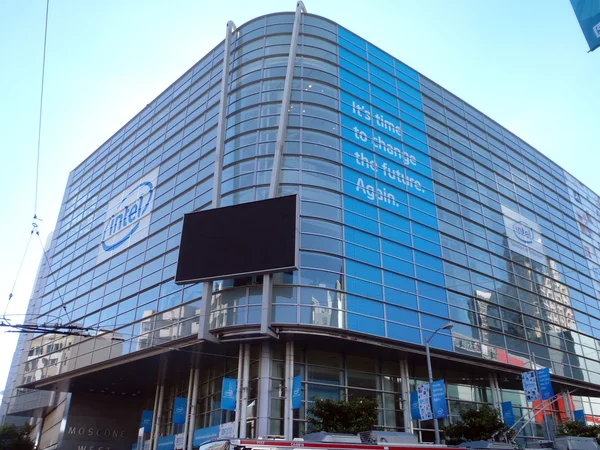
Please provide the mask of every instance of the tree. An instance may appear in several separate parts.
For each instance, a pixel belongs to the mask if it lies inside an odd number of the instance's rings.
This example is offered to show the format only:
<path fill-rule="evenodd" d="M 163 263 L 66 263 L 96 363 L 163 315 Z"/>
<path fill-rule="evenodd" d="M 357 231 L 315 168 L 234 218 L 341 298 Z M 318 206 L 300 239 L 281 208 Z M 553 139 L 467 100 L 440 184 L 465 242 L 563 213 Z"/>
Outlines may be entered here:
<path fill-rule="evenodd" d="M 373 430 L 377 424 L 378 418 L 377 410 L 378 406 L 377 401 L 371 398 L 352 397 L 348 400 L 337 400 L 318 398 L 314 398 L 314 405 L 308 409 L 309 417 L 308 415 L 309 432 L 317 432 L 322 431 L 334 433 L 342 433 L 357 434 L 360 432 Z"/>
<path fill-rule="evenodd" d="M 11 424 L 12 425 L 6 425 L 0 426 L 0 450 L 34 450 L 34 441 L 30 439 L 29 435 L 32 430 L 31 425 L 26 424 L 18 428 Z"/>
<path fill-rule="evenodd" d="M 569 436 L 590 437 L 594 437 L 600 445 L 600 426 L 596 425 L 586 425 L 585 422 L 579 421 L 568 421 L 563 424 L 558 425 L 557 430 L 557 436 Z"/>
<path fill-rule="evenodd" d="M 456 445 L 465 442 L 491 439 L 495 434 L 508 429 L 502 420 L 497 410 L 488 405 L 483 405 L 478 409 L 471 407 L 460 410 L 460 421 L 443 428 L 445 433 L 446 443 L 449 445 Z"/>

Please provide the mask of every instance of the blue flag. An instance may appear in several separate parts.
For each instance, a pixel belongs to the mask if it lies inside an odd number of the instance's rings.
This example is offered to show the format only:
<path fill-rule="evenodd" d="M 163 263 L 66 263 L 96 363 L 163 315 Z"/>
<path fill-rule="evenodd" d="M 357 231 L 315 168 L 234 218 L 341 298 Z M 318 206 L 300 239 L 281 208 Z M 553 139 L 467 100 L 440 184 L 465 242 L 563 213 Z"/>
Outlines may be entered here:
<path fill-rule="evenodd" d="M 503 418 L 504 418 L 504 422 L 507 426 L 512 427 L 515 423 L 515 419 L 513 410 L 512 403 L 511 401 L 507 401 L 501 403 Z"/>
<path fill-rule="evenodd" d="M 174 424 L 183 424 L 185 423 L 187 404 L 187 399 L 183 397 L 175 397 L 174 401 L 173 414 L 173 420 L 172 418 Z"/>
<path fill-rule="evenodd" d="M 591 51 L 595 50 L 596 48 L 600 47 L 600 1 L 596 0 L 571 0 L 571 3 L 576 16 L 585 38 Z"/>
<path fill-rule="evenodd" d="M 418 395 L 417 391 L 411 391 L 410 394 L 410 408 L 412 420 L 420 420 L 421 418 L 420 412 Z"/>
<path fill-rule="evenodd" d="M 293 378 L 291 399 L 292 397 L 292 409 L 299 409 L 301 406 L 302 394 L 301 396 L 302 391 L 301 386 L 302 380 L 302 376 L 298 375 Z"/>
<path fill-rule="evenodd" d="M 537 378 L 539 389 L 541 396 L 542 400 L 548 400 L 553 398 L 554 394 L 551 382 L 550 375 L 550 371 L 548 367 L 543 369 L 537 370 Z"/>
<path fill-rule="evenodd" d="M 157 439 L 157 449 L 160 450 L 174 450 L 175 442 L 175 436 L 173 435 L 168 435 L 170 436 L 165 436 Z"/>
<path fill-rule="evenodd" d="M 577 421 L 581 422 L 586 423 L 585 413 L 584 410 L 576 410 L 573 412 L 574 418 L 574 420 Z"/>
<path fill-rule="evenodd" d="M 149 432 L 151 431 L 153 415 L 153 411 L 151 410 L 143 410 L 142 413 L 141 423 L 140 428 L 144 428 L 144 432 L 148 433 Z"/>
<path fill-rule="evenodd" d="M 431 397 L 433 413 L 434 418 L 444 418 L 448 416 L 447 403 L 446 401 L 444 380 L 434 381 L 431 385 Z"/>
<path fill-rule="evenodd" d="M 221 405 L 221 409 L 226 410 L 234 411 L 236 409 L 237 379 L 227 378 L 223 378 L 222 390 Z"/>

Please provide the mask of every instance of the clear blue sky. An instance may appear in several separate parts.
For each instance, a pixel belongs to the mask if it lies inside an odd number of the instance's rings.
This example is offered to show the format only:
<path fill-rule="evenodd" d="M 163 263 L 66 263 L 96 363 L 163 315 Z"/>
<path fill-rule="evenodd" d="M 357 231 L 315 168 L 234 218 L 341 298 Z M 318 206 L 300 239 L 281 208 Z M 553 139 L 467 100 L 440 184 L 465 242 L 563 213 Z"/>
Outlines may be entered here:
<path fill-rule="evenodd" d="M 355 2 L 331 0 L 305 1 L 308 12 L 327 17 L 352 30 L 456 94 L 534 146 L 596 191 L 600 193 L 600 50 L 590 54 L 568 0 L 529 1 L 515 0 L 383 0 Z M 172 1 L 134 0 L 71 1 L 51 0 L 50 5 L 37 215 L 43 219 L 39 229 L 43 241 L 54 226 L 69 172 L 171 83 L 223 39 L 226 21 L 233 20 L 238 26 L 259 15 L 296 8 L 293 0 L 238 1 L 176 0 Z M 5 0 L 0 3 L 0 206 L 3 212 L 0 227 L 0 315 L 4 310 L 30 232 L 33 213 L 45 0 Z M 39 241 L 33 241 L 8 310 L 9 314 L 22 313 L 26 307 L 41 253 Z M 4 385 L 17 336 L 0 330 L 0 390 Z M 24 318 L 11 316 L 16 323 Z"/>

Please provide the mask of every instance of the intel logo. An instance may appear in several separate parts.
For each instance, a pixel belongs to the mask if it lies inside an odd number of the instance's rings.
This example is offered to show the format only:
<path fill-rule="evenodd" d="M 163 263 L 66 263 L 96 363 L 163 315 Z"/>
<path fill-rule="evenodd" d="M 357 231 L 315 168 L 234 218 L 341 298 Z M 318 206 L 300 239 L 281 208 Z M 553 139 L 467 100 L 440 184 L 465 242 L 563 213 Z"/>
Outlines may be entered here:
<path fill-rule="evenodd" d="M 513 232 L 517 239 L 526 244 L 530 244 L 534 241 L 535 235 L 533 229 L 529 225 L 522 221 L 520 222 L 515 222 L 513 225 Z"/>

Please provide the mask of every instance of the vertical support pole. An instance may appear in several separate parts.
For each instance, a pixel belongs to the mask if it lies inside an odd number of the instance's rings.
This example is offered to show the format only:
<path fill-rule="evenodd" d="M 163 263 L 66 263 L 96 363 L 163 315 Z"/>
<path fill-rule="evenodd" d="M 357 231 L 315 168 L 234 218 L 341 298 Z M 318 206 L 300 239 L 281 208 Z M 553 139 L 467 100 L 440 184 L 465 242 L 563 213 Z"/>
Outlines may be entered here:
<path fill-rule="evenodd" d="M 155 395 L 155 399 L 153 409 L 152 421 L 151 426 L 150 436 L 151 448 L 154 442 L 154 438 L 156 434 L 157 425 L 157 420 L 156 420 L 158 412 L 158 402 L 160 394 L 160 390 L 162 383 L 162 377 L 163 373 L 162 364 L 162 359 L 161 359 L 158 370 L 158 377 Z"/>
<path fill-rule="evenodd" d="M 284 83 L 282 101 L 276 138 L 275 151 L 271 176 L 268 198 L 273 198 L 278 196 L 281 173 L 281 169 L 286 138 L 294 72 L 300 27 L 302 14 L 307 12 L 302 1 L 298 1 L 296 7 L 291 39 L 290 52 L 288 56 L 286 75 Z M 275 335 L 271 330 L 271 317 L 272 277 L 271 273 L 263 275 L 263 288 L 261 318 L 261 333 L 275 337 Z"/>
<path fill-rule="evenodd" d="M 406 360 L 400 360 L 401 391 L 402 406 L 404 426 L 406 432 L 413 432 L 412 420 L 410 412 L 410 393 L 409 374 L 408 365 Z"/>
<path fill-rule="evenodd" d="M 239 428 L 241 415 L 241 403 L 243 387 L 243 371 L 244 349 L 244 344 L 240 343 L 239 345 L 238 362 L 237 384 L 238 388 L 236 394 L 236 406 L 234 424 L 234 436 L 240 436 L 239 432 Z"/>
<path fill-rule="evenodd" d="M 192 355 L 189 377 L 187 394 L 186 407 L 184 428 L 183 432 L 184 436 L 184 449 L 188 447 L 186 447 L 188 432 L 190 425 L 190 407 L 192 400 L 192 394 L 194 375 L 195 359 L 195 355 Z"/>
<path fill-rule="evenodd" d="M 285 363 L 284 380 L 285 386 L 283 391 L 284 395 L 284 440 L 291 440 L 291 420 L 293 420 L 292 401 L 291 402 L 293 374 L 293 362 L 289 359 L 292 358 L 293 346 L 290 350 L 290 346 L 294 344 L 290 342 L 286 342 Z"/>
<path fill-rule="evenodd" d="M 250 360 L 250 344 L 243 344 L 244 346 L 243 371 L 242 369 L 242 399 L 240 409 L 240 427 L 239 438 L 246 438 L 247 428 L 247 410 L 248 404 L 249 382 Z"/>
<path fill-rule="evenodd" d="M 192 390 L 192 400 L 190 408 L 190 412 L 188 432 L 187 441 L 187 450 L 192 450 L 193 444 L 193 438 L 195 425 L 196 415 L 197 398 L 198 394 L 199 380 L 200 370 L 197 366 L 197 361 L 193 370 L 194 374 Z"/>
<path fill-rule="evenodd" d="M 219 208 L 221 199 L 221 186 L 224 148 L 224 142 L 226 133 L 227 115 L 227 105 L 229 90 L 229 79 L 230 57 L 231 37 L 236 28 L 235 23 L 228 21 L 226 27 L 226 32 L 223 57 L 221 87 L 219 105 L 219 110 L 217 130 L 214 172 L 212 198 L 212 208 Z M 204 282 L 203 287 L 203 294 L 202 301 L 200 305 L 198 338 L 209 341 L 218 342 L 217 338 L 210 334 L 210 309 L 212 297 L 212 282 Z"/>
<path fill-rule="evenodd" d="M 152 445 L 153 450 L 157 450 L 157 442 L 161 424 L 162 414 L 164 395 L 165 386 L 166 364 L 166 359 L 161 357 L 161 378 L 159 390 L 158 404 L 157 407 L 155 429 L 153 438 Z"/>
<path fill-rule="evenodd" d="M 501 400 L 497 375 L 495 372 L 489 372 L 489 381 L 492 397 L 492 403 L 494 408 L 500 411 L 501 415 L 502 414 L 500 406 Z"/>
<path fill-rule="evenodd" d="M 567 390 L 563 390 L 561 393 L 566 416 L 567 421 L 572 421 L 573 419 L 573 415 L 570 392 Z"/>
<path fill-rule="evenodd" d="M 425 347 L 426 351 L 427 366 L 428 372 L 429 388 L 430 396 L 431 394 L 433 379 L 431 361 L 429 343 L 431 338 L 427 339 Z M 440 446 L 440 436 L 439 423 L 437 418 L 433 417 L 434 430 L 435 438 L 435 444 Z"/>
<path fill-rule="evenodd" d="M 271 349 L 269 341 L 262 341 L 259 369 L 259 378 L 257 414 L 257 438 L 265 438 L 268 434 L 269 410 L 270 402 L 271 380 L 270 374 L 271 372 Z"/>

